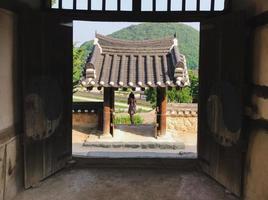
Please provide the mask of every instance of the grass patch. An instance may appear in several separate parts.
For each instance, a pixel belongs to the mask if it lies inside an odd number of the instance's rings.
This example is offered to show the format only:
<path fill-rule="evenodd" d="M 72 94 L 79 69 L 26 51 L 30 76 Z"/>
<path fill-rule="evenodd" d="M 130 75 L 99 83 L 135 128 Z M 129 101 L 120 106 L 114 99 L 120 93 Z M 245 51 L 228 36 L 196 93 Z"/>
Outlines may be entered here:
<path fill-rule="evenodd" d="M 127 115 L 125 116 L 116 116 L 114 120 L 114 122 L 116 125 L 121 124 L 131 124 L 130 119 L 131 118 Z M 136 114 L 135 116 L 134 114 L 134 123 L 135 125 L 142 124 L 143 124 L 144 120 L 140 115 Z"/>

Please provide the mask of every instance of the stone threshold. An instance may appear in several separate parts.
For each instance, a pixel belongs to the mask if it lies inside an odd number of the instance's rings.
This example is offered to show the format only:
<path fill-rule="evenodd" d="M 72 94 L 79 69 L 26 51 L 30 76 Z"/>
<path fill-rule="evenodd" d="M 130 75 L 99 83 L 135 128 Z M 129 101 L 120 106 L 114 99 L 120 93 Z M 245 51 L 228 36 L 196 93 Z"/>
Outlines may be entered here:
<path fill-rule="evenodd" d="M 91 142 L 85 141 L 83 144 L 84 147 L 97 148 L 109 148 L 120 149 L 118 148 L 127 149 L 156 149 L 175 150 L 183 149 L 185 148 L 185 144 L 182 142 L 102 142 Z"/>
<path fill-rule="evenodd" d="M 192 152 L 188 152 L 171 150 L 151 150 L 145 149 L 147 150 L 141 149 L 137 149 L 133 150 L 129 149 L 128 150 L 112 149 L 95 149 L 90 151 L 82 153 L 80 152 L 73 152 L 73 156 L 75 157 L 86 158 L 159 158 L 166 159 L 170 158 L 189 159 L 195 159 L 197 158 L 197 154 Z"/>

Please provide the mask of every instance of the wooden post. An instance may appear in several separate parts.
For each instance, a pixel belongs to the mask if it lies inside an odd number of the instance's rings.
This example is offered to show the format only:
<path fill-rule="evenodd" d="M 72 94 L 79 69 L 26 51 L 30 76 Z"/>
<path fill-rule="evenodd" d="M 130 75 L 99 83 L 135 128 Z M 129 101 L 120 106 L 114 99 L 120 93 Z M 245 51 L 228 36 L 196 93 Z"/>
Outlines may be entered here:
<path fill-rule="evenodd" d="M 42 7 L 43 5 L 44 10 L 51 9 L 52 7 L 52 1 L 50 0 L 47 0 L 43 1 Z"/>
<path fill-rule="evenodd" d="M 171 11 L 171 0 L 168 0 L 167 5 L 167 11 Z"/>
<path fill-rule="evenodd" d="M 103 108 L 102 110 L 98 110 L 98 129 L 99 131 L 103 131 Z"/>
<path fill-rule="evenodd" d="M 211 0 L 211 6 L 210 10 L 213 11 L 215 10 L 215 0 Z"/>
<path fill-rule="evenodd" d="M 121 0 L 117 0 L 117 11 L 121 11 Z"/>
<path fill-rule="evenodd" d="M 103 111 L 103 135 L 106 136 L 110 135 L 111 118 L 111 100 L 110 96 L 111 92 L 110 93 L 111 89 L 111 88 L 104 87 L 104 94 Z"/>
<path fill-rule="evenodd" d="M 114 111 L 115 107 L 114 109 L 115 96 L 115 92 L 114 94 L 115 89 L 114 88 L 110 88 L 110 104 L 111 112 L 110 117 L 111 115 L 110 124 L 110 132 L 113 137 L 114 135 L 114 125 L 113 114 L 115 110 Z"/>
<path fill-rule="evenodd" d="M 62 9 L 62 0 L 59 0 L 58 6 L 59 4 L 58 8 L 61 9 Z"/>
<path fill-rule="evenodd" d="M 73 0 L 73 10 L 76 10 L 77 6 L 77 0 Z"/>
<path fill-rule="evenodd" d="M 140 13 L 141 11 L 141 0 L 132 0 L 132 11 L 135 13 Z"/>
<path fill-rule="evenodd" d="M 156 9 L 156 0 L 153 0 L 152 5 L 152 11 L 154 11 L 155 13 Z"/>
<path fill-rule="evenodd" d="M 186 9 L 186 0 L 182 0 L 182 11 L 185 11 Z"/>
<path fill-rule="evenodd" d="M 158 116 L 157 114 L 158 132 L 158 136 L 164 136 L 166 133 L 166 117 L 167 103 L 166 88 L 159 88 L 161 87 L 157 88 L 157 112 Z"/>
<path fill-rule="evenodd" d="M 88 0 L 88 6 L 87 10 L 90 11 L 91 11 L 91 0 Z"/>

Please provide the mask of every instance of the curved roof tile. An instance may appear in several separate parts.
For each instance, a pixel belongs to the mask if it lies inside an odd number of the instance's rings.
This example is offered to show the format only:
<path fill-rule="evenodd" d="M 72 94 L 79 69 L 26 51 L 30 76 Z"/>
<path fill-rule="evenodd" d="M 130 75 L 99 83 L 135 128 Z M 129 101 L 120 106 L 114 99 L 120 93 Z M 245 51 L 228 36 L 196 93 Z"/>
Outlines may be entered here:
<path fill-rule="evenodd" d="M 181 87 L 186 86 L 189 82 L 186 63 L 185 56 L 180 53 L 176 44 L 174 44 L 174 38 L 172 37 L 155 40 L 132 41 L 117 39 L 101 35 L 97 33 L 93 50 L 88 59 L 86 66 L 85 81 L 83 81 L 85 87 L 99 86 L 108 87 L 158 87 L 177 86 Z"/>

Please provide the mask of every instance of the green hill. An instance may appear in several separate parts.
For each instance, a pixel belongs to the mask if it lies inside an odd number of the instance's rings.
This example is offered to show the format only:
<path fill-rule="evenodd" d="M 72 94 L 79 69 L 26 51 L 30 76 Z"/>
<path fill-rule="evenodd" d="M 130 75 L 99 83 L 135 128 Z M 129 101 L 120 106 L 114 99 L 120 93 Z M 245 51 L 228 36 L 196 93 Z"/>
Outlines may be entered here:
<path fill-rule="evenodd" d="M 193 69 L 198 69 L 199 51 L 199 32 L 193 28 L 189 26 L 184 24 L 174 23 L 141 23 L 143 24 L 133 25 L 115 32 L 108 36 L 120 39 L 133 40 L 155 39 L 164 38 L 162 37 L 172 36 L 176 33 L 179 45 L 180 50 L 186 57 L 188 65 L 188 68 Z M 80 48 L 83 52 L 83 58 L 87 59 L 86 58 L 91 50 L 93 45 L 93 41 L 88 41 L 81 45 Z"/>

